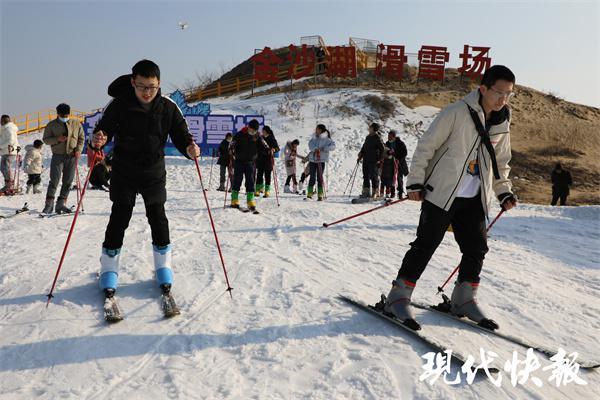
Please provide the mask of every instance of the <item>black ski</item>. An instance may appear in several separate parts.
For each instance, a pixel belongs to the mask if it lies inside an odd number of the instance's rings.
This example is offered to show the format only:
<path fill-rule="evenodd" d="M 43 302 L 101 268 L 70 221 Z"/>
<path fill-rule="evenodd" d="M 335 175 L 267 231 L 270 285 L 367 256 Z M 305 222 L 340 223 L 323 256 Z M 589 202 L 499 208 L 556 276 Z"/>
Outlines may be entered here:
<path fill-rule="evenodd" d="M 16 216 L 25 212 L 29 211 L 28 204 L 26 201 L 21 209 L 16 210 L 14 214 L 12 214 L 5 216 L 0 216 L 0 219 L 7 219 L 12 218 Z"/>
<path fill-rule="evenodd" d="M 59 214 L 54 212 L 50 213 L 39 213 L 39 217 L 42 218 L 51 218 L 69 216 L 73 216 L 75 207 L 74 205 L 70 207 L 71 211 L 72 212 L 68 213 L 64 212 Z M 79 214 L 85 214 L 82 209 Z"/>
<path fill-rule="evenodd" d="M 351 201 L 352 204 L 360 204 L 374 202 L 380 201 L 383 204 L 393 201 L 393 199 L 383 198 L 375 198 L 377 199 L 369 198 L 353 198 Z"/>
<path fill-rule="evenodd" d="M 543 346 L 536 344 L 527 342 L 522 339 L 512 335 L 485 328 L 472 321 L 465 318 L 460 318 L 448 312 L 446 312 L 436 308 L 436 306 L 418 302 L 410 302 L 414 307 L 425 310 L 431 311 L 472 327 L 485 332 L 496 336 L 526 348 L 531 348 L 540 353 L 550 358 L 557 354 L 557 351 L 549 349 Z M 588 361 L 576 361 L 582 369 L 594 369 L 600 367 L 600 363 Z"/>
<path fill-rule="evenodd" d="M 414 336 L 433 350 L 439 353 L 443 353 L 450 350 L 448 348 L 436 340 L 410 328 L 400 321 L 378 310 L 373 306 L 364 303 L 343 295 L 338 295 L 339 299 L 360 309 L 371 313 L 372 314 L 384 319 Z M 462 366 L 466 363 L 467 357 L 460 353 L 455 351 L 451 351 L 451 356 L 454 361 Z M 495 373 L 499 372 L 499 368 L 492 367 L 487 370 L 491 373 Z M 485 370 L 479 369 L 476 374 L 484 373 Z"/>
<path fill-rule="evenodd" d="M 105 297 L 104 308 L 104 317 L 107 322 L 112 323 L 118 322 L 124 319 L 114 296 L 111 297 Z"/>
<path fill-rule="evenodd" d="M 173 297 L 170 293 L 166 293 L 161 295 L 161 307 L 165 318 L 171 318 L 175 316 L 180 314 L 180 311 Z"/>

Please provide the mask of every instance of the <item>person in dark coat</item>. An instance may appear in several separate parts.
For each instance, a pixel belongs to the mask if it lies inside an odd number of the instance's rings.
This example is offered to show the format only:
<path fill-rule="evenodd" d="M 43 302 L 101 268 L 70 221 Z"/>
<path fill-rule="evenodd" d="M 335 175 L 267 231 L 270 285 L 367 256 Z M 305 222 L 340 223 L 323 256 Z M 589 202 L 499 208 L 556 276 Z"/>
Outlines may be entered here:
<path fill-rule="evenodd" d="M 256 165 L 257 174 L 255 196 L 258 196 L 264 192 L 264 197 L 269 197 L 271 188 L 271 175 L 273 170 L 274 154 L 280 150 L 278 143 L 274 136 L 272 129 L 268 126 L 264 126 L 261 136 L 257 140 L 257 153 L 258 153 Z"/>
<path fill-rule="evenodd" d="M 561 163 L 557 163 L 551 175 L 552 187 L 552 198 L 551 205 L 555 206 L 560 198 L 560 206 L 566 205 L 567 199 L 570 192 L 570 185 L 572 185 L 572 178 L 570 172 L 567 170 L 563 169 Z"/>
<path fill-rule="evenodd" d="M 220 191 L 226 191 L 225 184 L 226 176 L 226 172 L 229 168 L 231 159 L 230 156 L 229 147 L 232 141 L 233 137 L 232 133 L 227 133 L 225 138 L 220 144 L 218 150 L 218 158 L 217 163 L 220 167 L 220 184 L 217 190 Z"/>
<path fill-rule="evenodd" d="M 378 197 L 379 181 L 379 169 L 382 163 L 384 156 L 384 145 L 380 136 L 379 135 L 379 124 L 373 122 L 369 127 L 369 132 L 358 155 L 358 161 L 363 161 L 363 189 L 361 197 L 366 198 L 370 197 L 374 198 Z"/>
<path fill-rule="evenodd" d="M 397 186 L 398 198 L 402 197 L 404 193 L 404 182 L 403 177 L 409 175 L 409 169 L 406 161 L 407 153 L 407 149 L 405 144 L 398 136 L 396 130 L 391 130 L 388 134 L 388 140 L 394 142 L 393 150 L 396 161 L 397 171 Z"/>
<path fill-rule="evenodd" d="M 109 154 L 100 162 L 94 166 L 90 175 L 89 183 L 92 190 L 109 190 L 110 186 L 110 181 L 112 166 L 112 156 Z"/>
<path fill-rule="evenodd" d="M 398 172 L 397 161 L 394 155 L 395 143 L 394 139 L 390 139 L 391 134 L 388 134 L 388 140 L 385 144 L 384 157 L 381 170 L 381 184 L 380 193 L 383 197 L 384 193 L 387 198 L 393 198 L 395 194 L 396 176 Z"/>
<path fill-rule="evenodd" d="M 151 230 L 156 279 L 163 293 L 169 293 L 172 284 L 171 249 L 168 221 L 165 214 L 166 190 L 166 177 L 164 147 L 169 136 L 178 151 L 190 159 L 200 156 L 200 150 L 194 142 L 182 113 L 174 102 L 160 93 L 160 68 L 151 60 L 141 60 L 132 67 L 132 74 L 120 76 L 108 87 L 108 93 L 113 99 L 104 110 L 102 118 L 97 125 L 90 145 L 93 150 L 101 150 L 104 145 L 114 139 L 110 198 L 113 204 L 102 247 L 101 262 L 100 287 L 108 298 L 116 292 L 120 255 L 125 231 L 129 224 L 137 194 L 141 194 L 145 204 L 146 214 Z"/>
<path fill-rule="evenodd" d="M 256 210 L 256 203 L 254 198 L 255 182 L 254 184 L 255 163 L 257 156 L 257 135 L 259 128 L 259 124 L 257 120 L 253 119 L 248 124 L 248 125 L 238 132 L 234 137 L 230 147 L 234 162 L 234 175 L 232 187 L 231 202 L 231 207 L 236 208 L 240 208 L 239 197 L 239 193 L 243 179 L 245 181 L 247 206 L 252 211 Z"/>

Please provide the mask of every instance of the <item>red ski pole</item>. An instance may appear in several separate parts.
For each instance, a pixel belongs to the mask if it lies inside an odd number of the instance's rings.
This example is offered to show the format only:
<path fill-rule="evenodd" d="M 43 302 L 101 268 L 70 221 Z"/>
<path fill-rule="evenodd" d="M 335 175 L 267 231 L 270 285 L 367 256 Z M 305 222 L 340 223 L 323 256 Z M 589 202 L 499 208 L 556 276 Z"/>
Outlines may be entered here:
<path fill-rule="evenodd" d="M 77 206 L 74 216 L 67 238 L 56 273 L 50 291 L 47 296 L 48 298 L 46 305 L 46 309 L 47 308 L 52 298 L 54 297 L 53 294 L 59 274 L 61 270 L 74 228 L 77 220 L 82 203 L 83 198 L 91 175 L 92 168 L 90 168 L 87 175 Z M 92 164 L 94 164 L 96 157 L 97 153 L 93 152 Z"/>
<path fill-rule="evenodd" d="M 331 226 L 363 215 L 392 205 L 397 203 L 402 202 L 408 199 L 408 197 L 406 197 L 394 201 L 386 202 L 383 204 L 374 208 L 361 212 L 331 223 L 323 223 L 323 227 L 327 228 Z"/>
<path fill-rule="evenodd" d="M 438 286 L 438 290 L 437 294 L 439 294 L 443 292 L 445 287 L 454 275 L 455 275 L 459 268 L 460 264 L 456 266 L 456 267 L 450 275 L 446 280 L 441 286 Z M 486 229 L 486 233 L 489 232 L 492 227 L 505 211 L 505 210 L 506 209 L 502 208 L 495 218 Z"/>
<path fill-rule="evenodd" d="M 202 177 L 197 156 L 194 159 L 202 190 L 207 208 L 208 213 L 210 221 L 214 235 L 224 274 L 227 285 L 227 289 L 225 290 L 229 292 L 231 299 L 232 297 L 232 292 L 233 288 L 230 285 L 226 268 L 218 237 L 215 227 L 211 211 L 207 197 L 206 192 L 204 188 Z"/>
<path fill-rule="evenodd" d="M 273 177 L 274 181 L 276 198 L 278 207 L 280 206 L 280 204 L 278 194 L 278 185 L 277 172 L 275 167 L 274 156 L 275 155 L 271 154 L 271 160 L 273 172 Z"/>
<path fill-rule="evenodd" d="M 76 157 L 76 164 L 75 164 L 77 183 L 77 199 L 79 203 L 79 201 L 81 197 L 81 184 L 80 177 L 78 169 L 78 165 L 79 157 Z M 85 212 L 84 208 L 83 201 L 81 201 L 81 211 L 84 212 Z"/>

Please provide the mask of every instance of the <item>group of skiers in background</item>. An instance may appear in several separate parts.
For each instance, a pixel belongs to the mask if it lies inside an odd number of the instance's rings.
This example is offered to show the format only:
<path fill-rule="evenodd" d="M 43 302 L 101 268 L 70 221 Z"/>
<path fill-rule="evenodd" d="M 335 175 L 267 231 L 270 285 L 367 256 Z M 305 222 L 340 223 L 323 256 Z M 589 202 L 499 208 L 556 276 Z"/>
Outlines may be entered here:
<path fill-rule="evenodd" d="M 381 197 L 391 198 L 395 197 L 397 189 L 398 198 L 401 198 L 404 192 L 403 177 L 408 175 L 408 166 L 406 162 L 407 150 L 406 146 L 403 141 L 399 138 L 395 129 L 388 132 L 387 140 L 384 144 L 380 134 L 380 126 L 376 123 L 372 123 L 369 127 L 369 132 L 358 155 L 357 163 L 362 161 L 363 183 L 361 198 L 370 198 L 374 199 Z"/>
<path fill-rule="evenodd" d="M 226 192 L 228 183 L 226 176 L 228 172 L 231 183 L 231 207 L 240 208 L 239 194 L 243 180 L 245 181 L 246 195 L 246 202 L 249 210 L 256 210 L 256 197 L 262 196 L 266 198 L 271 196 L 273 172 L 275 165 L 274 155 L 281 150 L 272 130 L 269 126 L 264 126 L 259 134 L 260 126 L 258 120 L 252 120 L 234 136 L 229 132 L 219 146 L 217 163 L 220 167 L 220 182 L 217 190 Z M 309 155 L 300 157 L 297 153 L 299 140 L 295 139 L 286 143 L 284 150 L 285 164 L 287 176 L 285 182 L 284 193 L 300 193 L 303 189 L 302 185 L 308 175 L 309 181 L 306 193 L 307 199 L 312 199 L 315 192 L 316 185 L 317 200 L 322 201 L 324 197 L 325 185 L 323 174 L 327 162 L 329 158 L 329 152 L 335 149 L 335 143 L 331 138 L 331 134 L 323 124 L 319 124 L 309 142 Z M 307 165 L 300 180 L 300 187 L 296 177 L 296 162 L 299 157 Z"/>

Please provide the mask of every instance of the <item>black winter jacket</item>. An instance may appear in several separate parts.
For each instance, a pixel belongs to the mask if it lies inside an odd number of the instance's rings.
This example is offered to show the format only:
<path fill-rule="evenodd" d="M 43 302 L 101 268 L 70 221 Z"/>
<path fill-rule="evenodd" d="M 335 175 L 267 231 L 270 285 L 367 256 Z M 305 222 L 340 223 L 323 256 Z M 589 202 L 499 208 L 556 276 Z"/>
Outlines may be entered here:
<path fill-rule="evenodd" d="M 179 151 L 188 158 L 186 149 L 189 144 L 193 143 L 193 137 L 189 132 L 187 124 L 180 110 L 173 101 L 161 95 L 160 89 L 151 104 L 150 112 L 146 112 L 140 104 L 135 95 L 134 89 L 130 83 L 131 75 L 123 75 L 111 83 L 108 89 L 108 94 L 114 98 L 105 109 L 102 117 L 94 131 L 103 130 L 107 136 L 107 143 L 114 139 L 113 164 L 113 173 L 123 173 L 127 175 L 132 175 L 132 171 L 149 170 L 157 174 L 164 173 L 164 148 L 168 135 Z"/>
<path fill-rule="evenodd" d="M 272 170 L 271 149 L 273 149 L 277 153 L 280 149 L 278 143 L 273 134 L 266 137 L 260 137 L 257 141 L 257 149 L 258 153 L 257 162 L 257 168 L 265 170 Z"/>
<path fill-rule="evenodd" d="M 228 166 L 229 164 L 230 157 L 229 150 L 230 143 L 225 139 L 223 139 L 219 146 L 218 151 L 218 159 L 217 164 L 219 165 L 223 165 Z"/>
<path fill-rule="evenodd" d="M 257 157 L 257 150 L 256 137 L 254 137 L 248 133 L 248 129 L 249 128 L 245 127 L 234 136 L 230 149 L 232 149 L 236 162 L 249 163 L 254 162 Z"/>
<path fill-rule="evenodd" d="M 380 162 L 384 156 L 384 145 L 382 140 L 378 133 L 374 134 L 369 134 L 366 138 L 359 154 L 362 156 L 363 163 L 367 163 L 367 164 Z"/>

